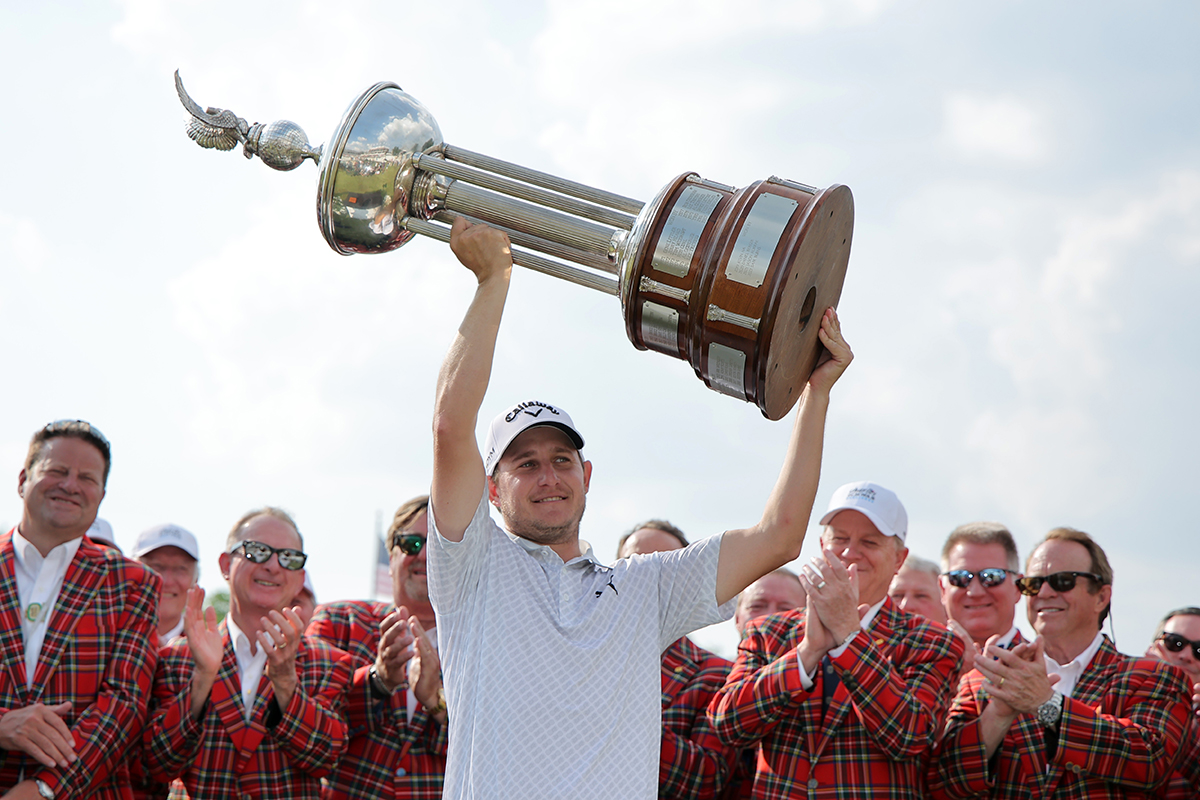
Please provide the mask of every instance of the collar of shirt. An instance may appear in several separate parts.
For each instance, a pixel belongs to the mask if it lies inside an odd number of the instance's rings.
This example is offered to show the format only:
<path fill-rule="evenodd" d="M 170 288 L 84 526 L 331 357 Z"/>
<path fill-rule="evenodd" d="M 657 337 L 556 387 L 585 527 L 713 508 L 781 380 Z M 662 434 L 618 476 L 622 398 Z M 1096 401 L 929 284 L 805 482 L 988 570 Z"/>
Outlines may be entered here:
<path fill-rule="evenodd" d="M 1060 675 L 1060 680 L 1053 688 L 1066 697 L 1071 697 L 1075 685 L 1098 651 L 1103 641 L 1103 635 L 1100 631 L 1090 645 L 1074 659 L 1066 664 L 1061 665 L 1049 655 L 1044 656 L 1048 675 Z"/>
<path fill-rule="evenodd" d="M 28 577 L 31 585 L 36 582 L 43 568 L 48 565 L 57 573 L 64 577 L 68 566 L 76 554 L 82 542 L 82 537 L 77 537 L 52 548 L 48 555 L 43 557 L 37 547 L 20 533 L 19 528 L 14 528 L 12 540 L 18 569 L 17 578 Z"/>
<path fill-rule="evenodd" d="M 1017 625 L 1013 625 L 1008 632 L 995 643 L 997 647 L 1004 649 L 1008 649 L 1015 638 L 1018 631 Z"/>
<path fill-rule="evenodd" d="M 548 555 L 560 560 L 562 559 L 551 547 L 533 542 L 518 535 L 505 531 L 506 535 L 518 544 L 527 552 L 536 557 Z M 600 567 L 605 567 L 595 557 L 590 543 L 585 540 L 579 539 L 579 544 L 581 555 L 565 562 L 565 566 L 570 566 L 587 563 Z"/>
<path fill-rule="evenodd" d="M 258 691 L 258 685 L 265 669 L 267 658 L 266 649 L 256 642 L 257 649 L 256 653 L 252 652 L 250 638 L 240 629 L 231 613 L 226 615 L 227 626 L 237 662 L 239 682 L 242 694 L 244 718 L 249 722 Z"/>

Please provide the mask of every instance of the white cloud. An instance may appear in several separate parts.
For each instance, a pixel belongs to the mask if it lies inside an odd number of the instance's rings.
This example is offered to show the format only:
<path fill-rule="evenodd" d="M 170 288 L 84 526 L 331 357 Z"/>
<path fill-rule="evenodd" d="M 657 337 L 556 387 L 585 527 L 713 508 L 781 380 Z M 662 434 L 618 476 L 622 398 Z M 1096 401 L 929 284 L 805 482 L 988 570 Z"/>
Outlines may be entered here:
<path fill-rule="evenodd" d="M 962 155 L 973 158 L 997 157 L 1018 162 L 1035 162 L 1048 155 L 1049 145 L 1043 119 L 1027 101 L 1012 97 L 984 97 L 960 93 L 949 96 L 945 102 L 943 139 Z"/>

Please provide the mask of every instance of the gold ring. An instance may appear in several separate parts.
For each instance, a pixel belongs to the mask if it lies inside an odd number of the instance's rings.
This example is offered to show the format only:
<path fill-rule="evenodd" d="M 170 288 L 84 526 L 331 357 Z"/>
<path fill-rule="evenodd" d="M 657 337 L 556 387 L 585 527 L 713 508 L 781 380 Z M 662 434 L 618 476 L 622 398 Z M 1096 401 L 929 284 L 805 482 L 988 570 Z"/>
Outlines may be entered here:
<path fill-rule="evenodd" d="M 1002 688 L 1005 680 L 1006 679 L 1002 676 L 998 685 L 998 688 Z"/>

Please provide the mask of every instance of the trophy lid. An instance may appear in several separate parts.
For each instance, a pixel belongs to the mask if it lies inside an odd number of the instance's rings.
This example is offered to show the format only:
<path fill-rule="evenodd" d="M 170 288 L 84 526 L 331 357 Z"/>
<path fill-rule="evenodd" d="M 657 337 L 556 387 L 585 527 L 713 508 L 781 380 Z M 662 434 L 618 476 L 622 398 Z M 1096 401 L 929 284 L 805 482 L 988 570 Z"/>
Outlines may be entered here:
<path fill-rule="evenodd" d="M 339 254 L 388 252 L 403 245 L 414 235 L 401 227 L 400 222 L 407 214 L 415 170 L 412 157 L 444 144 L 438 123 L 424 106 L 394 83 L 380 82 L 368 89 L 350 104 L 330 139 L 318 184 L 317 209 L 321 231 L 328 244 Z"/>

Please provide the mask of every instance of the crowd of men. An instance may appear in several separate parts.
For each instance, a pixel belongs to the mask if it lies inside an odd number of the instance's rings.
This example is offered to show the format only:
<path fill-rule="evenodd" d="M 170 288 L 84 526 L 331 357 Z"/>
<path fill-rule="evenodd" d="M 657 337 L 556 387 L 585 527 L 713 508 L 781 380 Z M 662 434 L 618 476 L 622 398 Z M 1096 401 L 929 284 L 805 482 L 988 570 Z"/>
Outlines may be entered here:
<path fill-rule="evenodd" d="M 235 521 L 216 564 L 229 587 L 229 611 L 220 621 L 197 584 L 201 559 L 195 536 L 175 524 L 141 533 L 129 559 L 92 532 L 111 466 L 111 445 L 93 425 L 77 420 L 53 422 L 34 434 L 18 482 L 23 517 L 0 541 L 0 790 L 5 798 L 792 798 L 1116 798 L 1200 796 L 1200 607 L 1168 613 L 1144 657 L 1123 656 L 1101 629 L 1112 605 L 1113 571 L 1102 547 L 1082 530 L 1055 528 L 1021 562 L 1011 533 L 999 523 L 971 523 L 950 532 L 938 565 L 908 554 L 906 509 L 893 491 L 861 481 L 837 488 L 821 518 L 820 553 L 794 573 L 783 567 L 798 557 L 815 499 L 829 392 L 852 358 L 832 309 L 822 315 L 820 336 L 831 357 L 815 369 L 801 398 L 784 466 L 758 523 L 694 542 L 663 519 L 637 524 L 620 542 L 615 563 L 602 560 L 578 534 L 593 466 L 583 456 L 584 438 L 566 411 L 543 401 L 522 401 L 494 417 L 482 450 L 475 439 L 512 264 L 503 233 L 458 221 L 451 247 L 478 279 L 476 294 L 443 367 L 435 403 L 432 493 L 401 504 L 388 532 L 393 602 L 340 601 L 317 606 L 300 529 L 288 512 L 266 505 Z M 732 615 L 741 639 L 734 664 L 696 646 L 685 634 Z M 1022 595 L 1035 639 L 1025 640 L 1014 621 Z"/>

